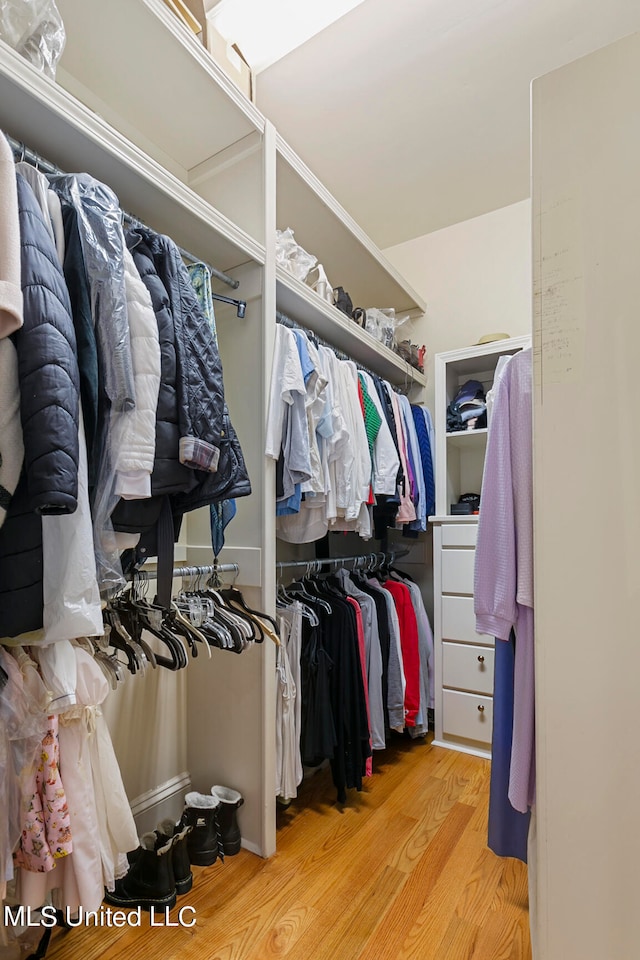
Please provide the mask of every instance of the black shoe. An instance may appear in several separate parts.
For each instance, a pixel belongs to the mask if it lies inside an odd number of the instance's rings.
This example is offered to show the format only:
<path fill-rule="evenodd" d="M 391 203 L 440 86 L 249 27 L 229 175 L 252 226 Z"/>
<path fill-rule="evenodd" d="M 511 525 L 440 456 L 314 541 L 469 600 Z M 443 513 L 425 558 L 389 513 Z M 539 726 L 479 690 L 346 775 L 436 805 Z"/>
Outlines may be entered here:
<path fill-rule="evenodd" d="M 237 810 L 244 804 L 244 799 L 239 792 L 227 787 L 216 785 L 211 788 L 211 794 L 219 800 L 218 817 L 224 853 L 229 856 L 236 855 L 241 850 L 241 835 L 237 820 Z"/>
<path fill-rule="evenodd" d="M 114 890 L 105 893 L 105 901 L 112 905 L 124 908 L 131 908 L 140 906 L 148 911 L 151 907 L 161 909 L 174 906 L 176 902 L 176 890 L 172 862 L 173 839 L 161 844 L 156 833 L 148 833 L 141 837 L 140 846 L 130 857 L 130 868 L 126 876 L 116 881 Z"/>
<path fill-rule="evenodd" d="M 190 891 L 193 883 L 193 879 L 187 846 L 187 837 L 192 830 L 191 826 L 183 827 L 169 819 L 158 824 L 156 831 L 160 842 L 164 845 L 172 839 L 172 864 L 175 882 L 176 894 L 182 895 Z"/>
<path fill-rule="evenodd" d="M 224 851 L 220 837 L 218 817 L 219 805 L 218 799 L 214 796 L 190 792 L 185 796 L 185 807 L 180 822 L 181 828 L 188 827 L 193 828 L 187 835 L 186 842 L 190 864 L 205 866 L 213 864 L 217 859 L 224 860 Z"/>

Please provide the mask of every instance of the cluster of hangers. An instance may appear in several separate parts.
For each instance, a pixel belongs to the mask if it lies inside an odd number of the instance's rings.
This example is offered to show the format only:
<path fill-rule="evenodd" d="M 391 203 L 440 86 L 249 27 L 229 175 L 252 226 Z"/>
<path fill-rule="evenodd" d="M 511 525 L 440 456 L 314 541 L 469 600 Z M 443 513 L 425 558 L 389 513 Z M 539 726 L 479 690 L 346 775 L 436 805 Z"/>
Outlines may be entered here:
<path fill-rule="evenodd" d="M 17 161 L 25 161 L 44 173 L 58 176 L 65 175 L 65 172 L 52 162 L 39 155 L 36 151 L 26 147 L 24 143 L 6 134 L 7 140 Z M 192 263 L 201 263 L 208 271 L 210 276 L 219 280 L 235 290 L 239 287 L 239 281 L 233 278 L 190 253 L 182 247 L 178 247 L 181 256 L 186 260 Z M 211 296 L 215 300 L 236 306 L 236 313 L 238 318 L 245 318 L 247 302 L 212 292 Z M 123 221 L 134 227 L 138 226 L 148 229 L 145 223 L 131 214 L 123 210 L 122 215 Z"/>
<path fill-rule="evenodd" d="M 331 615 L 331 597 L 342 596 L 337 578 L 331 574 L 331 568 L 351 566 L 351 574 L 355 581 L 375 577 L 383 582 L 395 574 L 407 579 L 412 579 L 406 572 L 397 570 L 394 566 L 395 560 L 409 553 L 408 549 L 395 552 L 384 552 L 348 557 L 322 558 L 306 561 L 278 562 L 277 567 L 279 572 L 286 568 L 304 568 L 304 574 L 286 585 L 279 582 L 277 589 L 277 601 L 281 604 L 286 605 L 298 601 L 320 605 L 327 613 Z M 317 626 L 317 619 L 312 610 L 308 609 L 302 613 Z"/>
<path fill-rule="evenodd" d="M 366 373 L 373 378 L 380 378 L 380 374 L 374 372 L 355 359 L 321 338 L 312 330 L 295 320 L 278 311 L 276 314 L 276 322 L 291 329 L 299 329 L 309 338 L 314 342 L 316 346 L 321 345 L 331 350 L 339 360 L 348 360 L 356 364 L 356 367 Z M 397 392 L 402 392 L 407 393 L 410 388 L 414 384 L 409 379 L 409 371 L 405 369 L 405 382 L 402 387 L 391 385 Z"/>
<path fill-rule="evenodd" d="M 266 637 L 279 644 L 278 627 L 276 621 L 265 613 L 250 608 L 240 590 L 233 585 L 224 585 L 219 577 L 222 572 L 239 572 L 236 563 L 201 567 L 176 567 L 173 572 L 174 577 L 182 579 L 182 587 L 167 610 L 148 598 L 149 582 L 155 575 L 139 570 L 134 573 L 130 585 L 122 592 L 109 600 L 103 611 L 105 636 L 92 641 L 96 657 L 102 662 L 108 658 L 116 680 L 122 679 L 125 671 L 135 674 L 160 666 L 175 671 L 182 669 L 202 652 L 209 658 L 213 647 L 240 654 L 254 643 L 262 643 Z"/>

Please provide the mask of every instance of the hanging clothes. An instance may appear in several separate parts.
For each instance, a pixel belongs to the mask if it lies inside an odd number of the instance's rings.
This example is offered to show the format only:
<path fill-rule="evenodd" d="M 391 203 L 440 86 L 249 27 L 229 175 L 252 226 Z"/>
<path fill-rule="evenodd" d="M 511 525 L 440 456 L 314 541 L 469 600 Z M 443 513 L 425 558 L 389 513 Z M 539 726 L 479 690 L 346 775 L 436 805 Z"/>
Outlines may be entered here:
<path fill-rule="evenodd" d="M 384 749 L 386 745 L 385 736 L 385 716 L 382 684 L 383 662 L 378 623 L 378 613 L 376 605 L 372 597 L 363 591 L 351 577 L 345 568 L 336 573 L 345 593 L 359 604 L 361 611 L 365 649 L 363 672 L 366 682 L 367 709 L 371 734 L 371 746 L 373 750 Z"/>
<path fill-rule="evenodd" d="M 189 263 L 187 267 L 191 282 L 198 298 L 202 311 L 210 326 L 215 344 L 218 346 L 217 330 L 216 326 L 214 302 L 212 297 L 211 276 L 209 269 L 204 263 Z"/>
<path fill-rule="evenodd" d="M 496 636 L 496 676 L 494 710 L 494 741 L 495 753 L 492 776 L 490 837 L 497 853 L 519 857 L 526 861 L 526 831 L 529 811 L 535 796 L 534 707 L 533 537 L 532 458 L 532 353 L 528 348 L 514 355 L 504 368 L 495 384 L 482 489 L 483 493 L 475 561 L 474 602 L 477 632 Z M 521 815 L 516 816 L 506 807 L 506 803 Z"/>
<path fill-rule="evenodd" d="M 34 907 L 41 906 L 47 890 L 52 891 L 54 904 L 74 917 L 81 906 L 87 911 L 99 909 L 106 888 L 112 890 L 116 879 L 125 874 L 128 868 L 126 853 L 138 846 L 137 833 L 106 723 L 100 708 L 109 692 L 109 684 L 93 656 L 75 644 L 72 648 L 76 679 L 72 705 L 68 704 L 58 716 L 58 735 L 60 747 L 60 774 L 67 800 L 72 848 L 69 854 L 56 862 L 56 868 L 45 875 L 19 870 L 17 892 L 19 902 Z"/>
<path fill-rule="evenodd" d="M 406 680 L 403 665 L 400 623 L 395 603 L 389 591 L 385 590 L 379 581 L 372 579 L 368 579 L 368 586 L 382 597 L 387 607 L 387 620 L 390 637 L 387 682 L 387 712 L 389 729 L 402 733 L 405 725 L 405 706 Z"/>
<path fill-rule="evenodd" d="M 425 736 L 428 728 L 427 712 L 433 697 L 433 642 L 431 629 L 417 585 L 401 579 L 401 572 L 394 569 L 394 579 L 384 575 L 382 583 L 342 568 L 334 576 L 306 578 L 289 586 L 279 595 L 279 609 L 301 618 L 300 673 L 294 677 L 296 666 L 287 647 L 288 660 L 278 654 L 277 678 L 279 758 L 293 739 L 282 731 L 282 717 L 294 717 L 293 698 L 301 701 L 300 753 L 304 764 L 315 767 L 328 758 L 340 802 L 345 802 L 348 788 L 361 789 L 362 778 L 373 773 L 375 752 L 386 748 L 389 730 L 410 731 L 415 736 Z"/>
<path fill-rule="evenodd" d="M 59 761 L 58 717 L 54 715 L 48 718 L 48 728 L 42 741 L 40 758 L 31 789 L 25 792 L 25 812 L 20 846 L 15 855 L 15 865 L 32 872 L 44 874 L 55 869 L 56 861 L 72 853 L 72 844 L 69 813 L 64 787 L 60 776 Z"/>
<path fill-rule="evenodd" d="M 21 837 L 24 807 L 22 785 L 32 782 L 41 758 L 42 744 L 48 725 L 45 709 L 48 701 L 43 685 L 18 663 L 8 651 L 0 646 L 0 805 L 3 815 L 0 821 L 0 899 L 4 899 L 4 884 L 14 877 L 13 853 Z"/>
<path fill-rule="evenodd" d="M 338 358 L 334 351 L 323 345 L 317 346 L 312 335 L 277 323 L 265 454 L 276 460 L 276 528 L 279 539 L 294 543 L 314 542 L 332 531 L 356 532 L 364 539 L 381 536 L 389 526 L 407 527 L 412 536 L 425 529 L 434 496 L 433 467 L 427 421 L 421 413 L 419 439 L 413 411 L 406 397 L 399 398 L 388 384 L 357 368 L 353 361 Z M 307 422 L 302 419 L 303 399 Z M 292 350 L 296 345 L 299 365 Z"/>
<path fill-rule="evenodd" d="M 72 514 L 78 507 L 79 421 L 79 379 L 69 298 L 50 235 L 46 229 L 33 192 L 24 179 L 17 175 L 22 259 L 21 280 L 24 290 L 24 325 L 14 334 L 18 363 L 25 458 L 22 479 L 9 505 L 6 521 L 0 531 L 0 636 L 14 637 L 43 627 L 42 516 Z"/>
<path fill-rule="evenodd" d="M 389 578 L 381 586 L 391 594 L 396 606 L 400 628 L 403 669 L 406 682 L 404 702 L 404 725 L 408 727 L 415 726 L 416 717 L 420 708 L 420 665 L 418 643 L 418 631 L 416 615 L 411 600 L 410 593 L 407 586 Z"/>
<path fill-rule="evenodd" d="M 278 684 L 276 700 L 276 774 L 275 795 L 286 803 L 297 796 L 297 788 L 302 780 L 303 774 L 300 746 L 301 737 L 302 704 L 300 693 L 302 685 L 301 674 L 302 607 L 296 601 L 292 606 L 280 612 L 280 642 L 276 650 L 276 673 Z"/>
<path fill-rule="evenodd" d="M 20 236 L 17 191 L 13 156 L 6 138 L 0 134 L 0 196 L 2 200 L 2 216 L 0 220 L 0 338 L 4 339 L 23 325 L 23 301 L 21 285 Z"/>

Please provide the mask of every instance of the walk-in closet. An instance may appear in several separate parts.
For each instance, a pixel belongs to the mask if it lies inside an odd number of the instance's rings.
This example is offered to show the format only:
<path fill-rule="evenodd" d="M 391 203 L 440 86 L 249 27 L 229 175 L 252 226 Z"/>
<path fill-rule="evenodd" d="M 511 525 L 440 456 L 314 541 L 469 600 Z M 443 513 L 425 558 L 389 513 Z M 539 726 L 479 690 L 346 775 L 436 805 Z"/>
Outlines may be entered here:
<path fill-rule="evenodd" d="M 640 15 L 616 0 L 607 20 L 595 0 L 580 14 L 566 1 L 523 14 L 514 3 L 462 12 L 402 2 L 392 21 L 383 0 L 353 1 L 283 46 L 296 17 L 281 22 L 279 52 L 261 60 L 229 25 L 246 0 L 6 0 L 0 15 L 0 960 L 118 956 L 221 960 L 401 960 L 628 960 L 640 937 L 633 900 L 640 883 L 634 827 L 640 788 L 635 758 L 636 456 L 634 441 L 635 281 L 639 215 L 633 176 L 640 156 Z"/>

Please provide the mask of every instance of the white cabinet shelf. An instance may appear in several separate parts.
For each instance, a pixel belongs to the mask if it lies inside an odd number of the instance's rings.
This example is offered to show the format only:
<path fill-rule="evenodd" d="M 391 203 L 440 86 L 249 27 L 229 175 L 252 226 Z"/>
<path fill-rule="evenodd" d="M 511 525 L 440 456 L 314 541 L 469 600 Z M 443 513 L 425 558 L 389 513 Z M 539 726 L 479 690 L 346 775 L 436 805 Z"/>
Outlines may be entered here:
<path fill-rule="evenodd" d="M 487 428 L 481 428 L 475 430 L 455 432 L 446 434 L 446 439 L 448 446 L 457 447 L 464 449 L 473 445 L 482 447 L 486 442 Z"/>
<path fill-rule="evenodd" d="M 422 387 L 426 384 L 426 377 L 360 327 L 335 307 L 320 298 L 309 286 L 293 277 L 283 268 L 278 266 L 276 272 L 276 300 L 278 308 L 285 315 L 314 331 L 321 338 L 396 385 L 415 383 Z"/>
<path fill-rule="evenodd" d="M 122 206 L 157 230 L 167 233 L 181 245 L 201 255 L 219 268 L 226 271 L 249 260 L 264 264 L 266 249 L 113 127 L 58 85 L 33 69 L 31 65 L 0 40 L 0 128 L 67 171 L 84 170 L 108 184 L 116 192 Z"/>
<path fill-rule="evenodd" d="M 66 47 L 57 70 L 57 83 L 89 107 L 184 184 L 192 189 L 264 247 L 265 233 L 262 149 L 266 119 L 240 92 L 190 30 L 172 12 L 161 0 L 61 0 L 59 5 L 67 33 Z"/>
<path fill-rule="evenodd" d="M 162 0 L 59 0 L 58 5 L 65 24 L 67 41 L 57 74 L 57 80 L 152 154 L 161 154 L 165 166 L 173 165 L 187 171 L 255 131 L 264 132 L 265 118 L 244 96 L 216 63 L 194 34 L 176 17 Z"/>
<path fill-rule="evenodd" d="M 389 262 L 373 242 L 283 139 L 276 135 L 276 220 L 279 229 L 292 227 L 297 242 L 321 262 L 333 287 L 340 285 L 350 294 L 354 307 L 393 307 L 398 315 L 408 314 L 415 319 L 426 311 L 426 304 Z M 282 268 L 277 267 L 276 304 L 281 312 L 317 333 L 321 338 L 396 385 L 426 385 L 426 377 L 332 305 L 323 300 L 307 285 L 296 280 Z"/>
<path fill-rule="evenodd" d="M 475 552 L 478 524 L 478 516 L 451 516 L 448 511 L 463 493 L 482 493 L 481 489 L 488 429 L 446 433 L 447 407 L 466 380 L 480 380 L 486 392 L 492 387 L 495 371 L 500 357 L 517 352 L 531 344 L 528 336 L 442 353 L 435 357 L 436 507 L 438 515 L 432 519 L 434 534 L 435 744 L 489 758 L 492 737 L 494 638 L 476 633 L 473 596 Z"/>
<path fill-rule="evenodd" d="M 495 370 L 501 356 L 515 353 L 529 345 L 530 340 L 527 336 L 473 346 L 438 354 L 435 358 L 435 393 L 436 473 L 436 511 L 438 516 L 450 515 L 451 506 L 465 493 L 480 493 L 487 436 L 487 429 L 446 433 L 447 407 L 463 384 L 470 379 L 480 381 L 487 393 L 492 386 Z"/>

